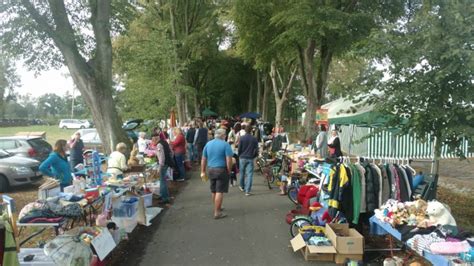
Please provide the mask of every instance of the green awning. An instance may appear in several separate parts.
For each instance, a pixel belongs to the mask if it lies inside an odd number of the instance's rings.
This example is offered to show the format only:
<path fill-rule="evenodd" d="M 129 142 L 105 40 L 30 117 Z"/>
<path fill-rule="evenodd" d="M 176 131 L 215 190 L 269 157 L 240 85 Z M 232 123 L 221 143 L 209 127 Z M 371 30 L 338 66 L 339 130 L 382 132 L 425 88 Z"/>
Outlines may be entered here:
<path fill-rule="evenodd" d="M 217 117 L 218 115 L 217 113 L 213 111 L 208 108 L 204 109 L 202 112 L 202 116 L 205 117 Z"/>

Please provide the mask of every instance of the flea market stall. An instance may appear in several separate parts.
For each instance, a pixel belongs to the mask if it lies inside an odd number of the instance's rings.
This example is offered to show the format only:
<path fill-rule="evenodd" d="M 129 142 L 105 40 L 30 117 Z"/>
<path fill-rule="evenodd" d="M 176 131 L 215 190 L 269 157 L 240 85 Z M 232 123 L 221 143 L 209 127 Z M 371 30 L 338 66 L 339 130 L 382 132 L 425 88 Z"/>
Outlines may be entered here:
<path fill-rule="evenodd" d="M 1 237 L 9 236 L 11 241 L 11 248 L 3 250 L 3 265 L 103 265 L 103 261 L 118 244 L 122 240 L 127 239 L 127 234 L 133 231 L 138 224 L 149 226 L 151 220 L 161 212 L 161 208 L 153 206 L 153 196 L 159 194 L 159 183 L 154 182 L 153 161 L 149 164 L 144 172 L 128 172 L 122 180 L 101 172 L 101 164 L 98 153 L 94 152 L 86 160 L 85 167 L 75 174 L 72 185 L 64 188 L 64 192 L 60 192 L 59 183 L 53 179 L 49 179 L 39 188 L 37 200 L 26 205 L 20 210 L 15 210 L 15 200 L 4 194 L 2 204 L 5 232 Z M 47 241 L 43 248 L 23 248 L 26 244 L 49 228 L 54 228 L 55 236 Z M 35 231 L 31 234 L 25 235 L 27 231 Z M 10 259 L 7 264 L 5 259 Z"/>
<path fill-rule="evenodd" d="M 437 174 L 428 175 L 417 172 L 410 165 L 412 159 L 417 158 L 420 151 L 431 153 L 432 149 L 421 146 L 430 144 L 416 142 L 412 136 L 398 136 L 396 130 L 388 131 L 389 139 L 382 139 L 380 135 L 368 136 L 373 129 L 383 124 L 387 120 L 372 110 L 372 106 L 346 99 L 341 99 L 323 106 L 327 111 L 329 124 L 338 129 L 342 148 L 346 155 L 335 158 L 318 158 L 307 148 L 301 147 L 299 152 L 286 152 L 293 162 L 287 178 L 289 183 L 288 193 L 297 206 L 287 214 L 286 221 L 290 224 L 291 244 L 294 251 L 301 251 L 306 260 L 315 261 L 331 261 L 339 264 L 362 262 L 389 265 L 422 265 L 427 262 L 437 265 L 471 265 L 474 261 L 474 235 L 458 227 L 448 205 L 436 201 Z M 305 172 L 318 178 L 316 182 L 300 181 Z M 428 159 L 433 157 L 429 154 Z"/>

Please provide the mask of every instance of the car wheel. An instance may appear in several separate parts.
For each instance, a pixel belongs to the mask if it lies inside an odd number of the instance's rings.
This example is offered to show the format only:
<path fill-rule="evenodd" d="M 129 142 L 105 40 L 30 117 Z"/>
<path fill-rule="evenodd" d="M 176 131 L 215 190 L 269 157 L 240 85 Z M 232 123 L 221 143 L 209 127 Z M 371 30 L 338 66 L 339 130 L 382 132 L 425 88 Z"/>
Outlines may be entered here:
<path fill-rule="evenodd" d="M 84 129 L 85 127 L 84 126 L 80 126 L 80 129 Z"/>
<path fill-rule="evenodd" d="M 62 128 L 64 129 L 68 129 L 67 126 L 63 126 Z"/>
<path fill-rule="evenodd" d="M 3 175 L 0 174 L 0 193 L 4 193 L 8 191 L 9 185 L 7 178 Z"/>

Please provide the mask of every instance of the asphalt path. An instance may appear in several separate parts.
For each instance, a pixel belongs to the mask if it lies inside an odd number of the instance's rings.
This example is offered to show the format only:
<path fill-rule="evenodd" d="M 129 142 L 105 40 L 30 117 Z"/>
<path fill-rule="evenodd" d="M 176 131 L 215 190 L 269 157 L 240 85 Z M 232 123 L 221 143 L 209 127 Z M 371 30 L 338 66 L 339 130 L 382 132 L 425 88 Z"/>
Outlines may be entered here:
<path fill-rule="evenodd" d="M 278 189 L 269 190 L 263 181 L 263 177 L 256 174 L 254 178 L 254 182 L 251 196 L 246 196 L 236 187 L 230 187 L 229 193 L 225 194 L 223 206 L 228 217 L 214 221 L 209 186 L 209 182 L 202 182 L 198 176 L 198 172 L 193 172 L 189 183 L 177 197 L 173 205 L 164 213 L 159 227 L 151 238 L 140 261 L 139 265 L 305 265 L 314 264 L 314 262 L 306 262 L 300 252 L 294 253 L 290 247 L 289 225 L 285 221 L 285 214 L 294 207 L 287 197 L 277 195 Z"/>

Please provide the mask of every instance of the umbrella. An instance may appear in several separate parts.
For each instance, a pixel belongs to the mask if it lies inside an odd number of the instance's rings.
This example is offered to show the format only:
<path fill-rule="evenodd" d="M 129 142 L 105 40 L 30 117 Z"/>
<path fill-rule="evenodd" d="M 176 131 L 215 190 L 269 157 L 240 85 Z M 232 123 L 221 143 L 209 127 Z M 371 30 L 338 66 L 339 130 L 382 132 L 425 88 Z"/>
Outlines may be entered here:
<path fill-rule="evenodd" d="M 242 114 L 238 117 L 242 118 L 246 118 L 255 119 L 262 117 L 261 116 L 259 113 L 255 112 L 249 112 Z"/>
<path fill-rule="evenodd" d="M 202 116 L 205 117 L 217 117 L 218 115 L 218 114 L 208 108 L 204 109 L 202 112 Z"/>
<path fill-rule="evenodd" d="M 173 110 L 171 110 L 170 117 L 170 127 L 172 128 L 176 127 L 176 118 L 175 111 Z"/>
<path fill-rule="evenodd" d="M 85 266 L 89 266 L 91 262 L 92 258 L 92 252 L 90 246 L 84 243 L 77 235 L 73 236 L 69 235 L 61 235 L 46 244 L 44 248 L 44 253 L 48 256 L 58 265 Z"/>

